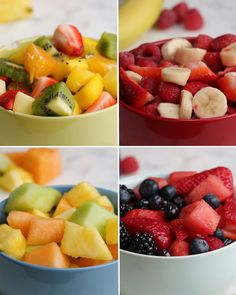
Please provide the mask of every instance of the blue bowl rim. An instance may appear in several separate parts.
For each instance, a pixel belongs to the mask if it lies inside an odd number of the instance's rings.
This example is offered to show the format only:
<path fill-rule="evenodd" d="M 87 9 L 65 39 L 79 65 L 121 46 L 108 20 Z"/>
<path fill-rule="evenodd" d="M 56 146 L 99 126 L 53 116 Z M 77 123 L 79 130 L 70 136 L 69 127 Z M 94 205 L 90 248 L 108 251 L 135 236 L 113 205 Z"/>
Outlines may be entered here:
<path fill-rule="evenodd" d="M 87 267 L 69 268 L 54 268 L 36 265 L 24 262 L 20 260 L 14 258 L 2 252 L 0 252 L 0 257 L 4 258 L 5 260 L 9 260 L 13 263 L 17 265 L 22 267 L 29 268 L 41 271 L 56 272 L 72 272 L 91 271 L 101 269 L 109 266 L 118 265 L 119 256 L 117 260 L 111 261 L 111 262 L 96 266 Z M 75 185 L 52 185 L 49 187 L 52 187 L 56 189 L 60 189 L 64 188 L 64 189 L 68 190 L 74 186 Z M 116 194 L 117 196 L 117 192 L 111 190 L 98 187 L 96 187 L 99 191 L 101 190 L 106 192 L 107 193 Z M 0 202 L 0 204 L 6 201 L 7 200 L 4 200 Z"/>

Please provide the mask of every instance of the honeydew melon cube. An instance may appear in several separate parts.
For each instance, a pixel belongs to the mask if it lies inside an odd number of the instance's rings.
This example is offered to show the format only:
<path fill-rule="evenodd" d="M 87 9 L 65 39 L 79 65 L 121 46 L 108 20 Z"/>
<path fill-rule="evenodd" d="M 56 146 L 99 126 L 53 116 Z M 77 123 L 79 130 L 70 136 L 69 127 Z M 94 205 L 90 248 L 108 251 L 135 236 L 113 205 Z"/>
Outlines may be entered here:
<path fill-rule="evenodd" d="M 32 97 L 21 92 L 18 92 L 15 98 L 14 104 L 13 107 L 13 111 L 15 112 L 27 114 L 32 114 L 32 103 L 33 103 L 35 99 Z"/>

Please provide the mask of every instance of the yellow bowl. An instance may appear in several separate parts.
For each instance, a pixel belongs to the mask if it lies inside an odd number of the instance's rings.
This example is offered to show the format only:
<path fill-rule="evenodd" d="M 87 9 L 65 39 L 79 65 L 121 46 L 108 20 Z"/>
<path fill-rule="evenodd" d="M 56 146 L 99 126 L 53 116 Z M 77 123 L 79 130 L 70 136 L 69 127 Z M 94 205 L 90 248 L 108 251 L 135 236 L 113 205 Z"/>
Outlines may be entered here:
<path fill-rule="evenodd" d="M 3 146 L 83 146 L 113 146 L 117 145 L 117 105 L 97 112 L 81 115 L 65 117 L 42 117 L 17 113 L 0 108 L 0 145 Z M 7 58 L 21 47 L 30 42 L 34 41 L 35 38 L 30 38 L 12 44 L 12 45 L 0 48 L 0 57 Z"/>

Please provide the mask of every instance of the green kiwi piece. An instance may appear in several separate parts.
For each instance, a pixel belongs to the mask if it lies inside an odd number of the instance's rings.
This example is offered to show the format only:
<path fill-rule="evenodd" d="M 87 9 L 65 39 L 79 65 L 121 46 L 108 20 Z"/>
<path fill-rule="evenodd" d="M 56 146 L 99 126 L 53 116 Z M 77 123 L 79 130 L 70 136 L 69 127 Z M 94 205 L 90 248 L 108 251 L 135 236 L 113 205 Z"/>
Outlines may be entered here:
<path fill-rule="evenodd" d="M 0 58 L 0 76 L 5 76 L 9 78 L 13 81 L 20 83 L 28 83 L 29 81 L 29 75 L 24 68 L 24 67 L 18 64 L 3 58 Z"/>
<path fill-rule="evenodd" d="M 104 32 L 101 37 L 97 45 L 97 49 L 102 55 L 115 60 L 117 59 L 117 35 L 115 34 Z"/>

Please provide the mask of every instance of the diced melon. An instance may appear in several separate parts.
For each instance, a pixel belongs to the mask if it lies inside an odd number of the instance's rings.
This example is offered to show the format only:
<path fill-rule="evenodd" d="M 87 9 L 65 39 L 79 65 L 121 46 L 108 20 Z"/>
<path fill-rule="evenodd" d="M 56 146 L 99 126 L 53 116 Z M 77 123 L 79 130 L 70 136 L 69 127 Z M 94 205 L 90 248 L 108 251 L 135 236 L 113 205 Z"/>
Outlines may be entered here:
<path fill-rule="evenodd" d="M 71 205 L 73 207 L 78 207 L 82 206 L 85 202 L 89 201 L 94 200 L 100 196 L 99 192 L 96 189 L 96 188 L 89 183 L 87 182 L 81 182 L 81 183 L 75 186 L 68 192 L 64 195 L 67 200 Z"/>
<path fill-rule="evenodd" d="M 54 217 L 69 209 L 73 208 L 72 207 L 68 201 L 67 201 L 65 197 L 62 197 L 58 204 L 54 213 L 53 216 Z"/>
<path fill-rule="evenodd" d="M 33 218 L 35 218 L 36 217 L 32 214 L 27 212 L 19 211 L 14 211 L 14 210 L 10 212 L 7 218 L 7 223 L 8 221 L 9 226 L 15 229 L 20 229 L 24 236 L 27 237 L 29 230 L 30 223 Z"/>
<path fill-rule="evenodd" d="M 66 222 L 65 230 L 63 238 L 61 242 L 61 248 L 64 254 L 66 254 L 76 258 L 80 257 L 85 258 L 89 258 L 99 260 L 112 260 L 112 256 L 106 244 L 96 228 L 83 227 L 79 225 L 70 222 Z"/>
<path fill-rule="evenodd" d="M 27 114 L 32 114 L 32 105 L 35 99 L 32 97 L 26 94 L 19 91 L 16 96 L 15 99 L 13 106 L 13 111 L 15 112 Z"/>
<path fill-rule="evenodd" d="M 107 196 L 103 196 L 99 197 L 95 200 L 97 204 L 98 204 L 106 209 L 111 212 L 114 212 L 114 210 L 113 206 L 111 202 Z"/>
<path fill-rule="evenodd" d="M 105 240 L 108 245 L 114 245 L 118 244 L 118 218 L 110 218 L 112 219 L 108 219 L 106 223 L 106 235 Z"/>
<path fill-rule="evenodd" d="M 46 218 L 49 218 L 49 214 L 47 214 L 39 210 L 35 209 L 34 208 L 31 212 L 34 216 Z"/>
<path fill-rule="evenodd" d="M 65 254 L 63 254 L 60 248 L 57 244 L 53 242 L 39 247 L 36 247 L 27 253 L 25 255 L 23 259 L 24 261 L 25 262 L 36 265 L 39 265 L 47 267 L 58 268 L 68 268 L 70 264 L 69 260 L 68 259 Z"/>
<path fill-rule="evenodd" d="M 13 165 L 13 163 L 9 157 L 3 154 L 0 154 L 0 173 L 1 175 L 5 173 L 9 167 Z"/>
<path fill-rule="evenodd" d="M 23 161 L 24 163 L 25 155 L 28 153 L 26 152 L 17 152 L 13 153 L 7 153 L 6 156 L 13 162 L 17 165 L 20 166 L 22 166 Z"/>
<path fill-rule="evenodd" d="M 98 260 L 86 258 L 80 258 L 76 260 L 75 264 L 80 267 L 88 267 L 100 265 L 105 264 L 111 262 L 110 260 L 106 261 L 107 260 Z"/>
<path fill-rule="evenodd" d="M 50 212 L 53 207 L 57 205 L 61 197 L 61 193 L 54 189 L 49 187 L 45 187 L 32 183 L 25 183 L 13 191 L 10 195 L 6 202 L 5 211 L 8 213 L 13 210 L 28 211 L 32 211 L 33 209 L 37 209 L 45 213 Z"/>
<path fill-rule="evenodd" d="M 114 245 L 108 245 L 108 247 L 112 255 L 114 260 L 117 260 L 118 258 L 119 249 L 118 248 L 118 244 Z"/>
<path fill-rule="evenodd" d="M 14 229 L 10 227 L 6 224 L 2 224 L 1 226 L 0 224 L 0 250 L 12 257 L 19 259 L 23 257 L 25 253 L 26 247 L 26 241 L 23 235 L 19 229 Z"/>
<path fill-rule="evenodd" d="M 87 202 L 82 206 L 75 211 L 70 220 L 70 221 L 78 224 L 82 226 L 92 227 L 96 227 L 99 232 L 104 239 L 105 239 L 105 228 L 107 220 L 116 217 L 116 215 L 110 212 L 94 202 L 90 201 L 92 202 Z"/>
<path fill-rule="evenodd" d="M 73 214 L 76 210 L 76 208 L 71 208 L 63 212 L 56 216 L 56 218 L 60 219 L 69 220 L 72 216 Z"/>
<path fill-rule="evenodd" d="M 40 245 L 47 244 L 51 242 L 53 242 L 60 243 L 62 239 L 64 232 L 65 225 L 65 221 L 61 219 L 56 219 L 52 218 L 48 219 L 44 218 L 35 218 L 31 220 L 27 237 L 27 244 L 30 245 Z"/>

